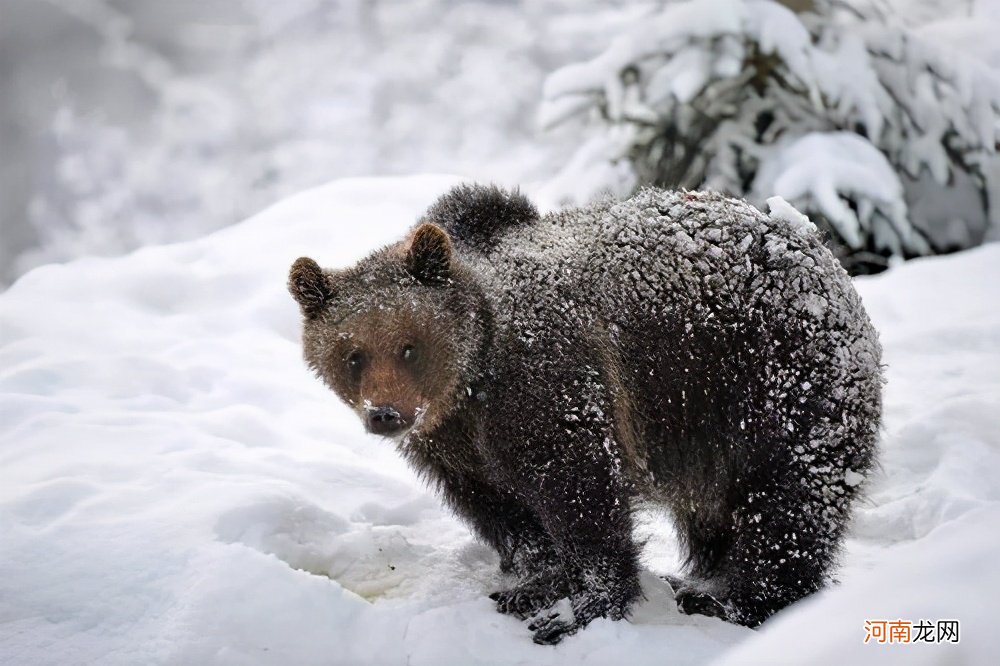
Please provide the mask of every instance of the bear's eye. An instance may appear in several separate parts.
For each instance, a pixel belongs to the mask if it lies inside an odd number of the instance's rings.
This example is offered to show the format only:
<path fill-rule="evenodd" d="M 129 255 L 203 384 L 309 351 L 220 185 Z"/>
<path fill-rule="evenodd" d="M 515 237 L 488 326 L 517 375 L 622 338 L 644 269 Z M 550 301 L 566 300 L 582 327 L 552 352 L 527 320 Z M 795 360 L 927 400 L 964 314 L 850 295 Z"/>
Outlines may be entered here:
<path fill-rule="evenodd" d="M 355 381 L 359 379 L 362 372 L 366 364 L 366 359 L 363 353 L 356 350 L 347 355 L 345 362 L 352 377 Z"/>
<path fill-rule="evenodd" d="M 413 345 L 408 344 L 402 348 L 401 354 L 401 358 L 405 361 L 409 363 L 413 362 L 417 359 L 418 355 L 417 350 Z"/>

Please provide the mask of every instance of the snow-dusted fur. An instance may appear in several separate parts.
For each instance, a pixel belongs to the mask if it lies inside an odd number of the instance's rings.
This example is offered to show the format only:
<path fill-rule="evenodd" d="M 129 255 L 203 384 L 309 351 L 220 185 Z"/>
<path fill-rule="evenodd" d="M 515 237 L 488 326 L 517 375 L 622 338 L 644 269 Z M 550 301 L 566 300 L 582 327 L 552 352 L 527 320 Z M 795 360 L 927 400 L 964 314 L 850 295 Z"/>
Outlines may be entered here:
<path fill-rule="evenodd" d="M 439 386 L 421 409 L 434 417 L 417 421 L 397 443 L 401 451 L 518 577 L 517 585 L 493 595 L 500 611 L 531 619 L 536 642 L 555 642 L 598 617 L 622 618 L 639 595 L 639 546 L 633 536 L 632 510 L 645 501 L 668 507 L 688 552 L 688 570 L 677 594 L 679 608 L 756 626 L 780 608 L 822 587 L 834 562 L 859 484 L 872 465 L 881 410 L 880 345 L 846 272 L 822 243 L 812 225 L 787 216 L 768 217 L 744 202 L 709 193 L 643 190 L 630 199 L 539 216 L 525 198 L 490 187 L 460 186 L 431 206 L 411 238 L 377 252 L 349 270 L 318 272 L 310 259 L 297 262 L 289 282 L 305 313 L 305 356 L 320 376 L 351 404 L 365 399 L 346 390 L 343 342 L 372 336 L 363 322 L 391 320 L 385 335 L 396 342 L 437 336 L 426 380 L 415 375 L 407 395 L 420 395 L 422 386 Z M 567 596 L 573 612 L 547 610 Z"/>

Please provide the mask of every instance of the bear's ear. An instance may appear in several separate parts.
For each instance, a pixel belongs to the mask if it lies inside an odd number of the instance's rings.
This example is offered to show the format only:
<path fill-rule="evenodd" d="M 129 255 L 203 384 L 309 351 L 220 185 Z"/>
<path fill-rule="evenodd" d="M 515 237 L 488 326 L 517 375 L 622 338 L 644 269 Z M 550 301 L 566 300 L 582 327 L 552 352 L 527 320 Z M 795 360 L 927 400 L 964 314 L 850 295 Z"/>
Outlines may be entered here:
<path fill-rule="evenodd" d="M 429 223 L 423 223 L 417 228 L 412 237 L 406 255 L 406 263 L 407 269 L 420 283 L 432 285 L 446 283 L 451 274 L 452 250 L 451 242 L 446 232 L 436 225 Z"/>
<path fill-rule="evenodd" d="M 326 275 L 315 261 L 307 257 L 302 257 L 295 261 L 290 270 L 288 282 L 288 289 L 300 306 L 304 316 L 312 318 L 318 315 L 329 303 L 333 297 L 333 290 Z"/>

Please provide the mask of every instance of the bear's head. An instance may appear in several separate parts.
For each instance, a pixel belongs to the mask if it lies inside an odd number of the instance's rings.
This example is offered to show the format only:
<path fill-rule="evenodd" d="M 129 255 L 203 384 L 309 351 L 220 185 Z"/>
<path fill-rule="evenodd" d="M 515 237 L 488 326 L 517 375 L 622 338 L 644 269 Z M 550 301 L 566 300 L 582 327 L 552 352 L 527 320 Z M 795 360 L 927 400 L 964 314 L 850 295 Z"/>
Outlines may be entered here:
<path fill-rule="evenodd" d="M 321 269 L 313 259 L 299 258 L 291 267 L 288 288 L 302 310 L 304 357 L 311 368 L 342 400 L 355 409 L 370 433 L 400 438 L 413 431 L 430 431 L 446 417 L 466 395 L 487 330 L 481 294 L 468 270 L 457 260 L 447 233 L 433 224 L 420 224 L 406 240 L 377 251 L 351 268 L 340 270 Z"/>

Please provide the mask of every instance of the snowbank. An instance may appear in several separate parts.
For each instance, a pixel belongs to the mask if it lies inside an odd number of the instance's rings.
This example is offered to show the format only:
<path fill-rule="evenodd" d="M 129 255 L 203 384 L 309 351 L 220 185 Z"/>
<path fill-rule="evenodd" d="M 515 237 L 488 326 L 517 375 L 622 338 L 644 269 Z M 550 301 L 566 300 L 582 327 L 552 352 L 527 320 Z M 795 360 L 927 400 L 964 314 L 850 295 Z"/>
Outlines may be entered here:
<path fill-rule="evenodd" d="M 882 477 L 874 480 L 849 544 L 842 585 L 784 612 L 757 632 L 675 612 L 669 589 L 650 572 L 643 578 L 647 599 L 630 622 L 599 621 L 555 649 L 535 646 L 522 623 L 495 613 L 483 594 L 497 587 L 496 558 L 439 506 L 386 444 L 365 435 L 353 415 L 309 375 L 300 359 L 297 310 L 284 288 L 287 267 L 305 253 L 329 265 L 346 264 L 399 235 L 455 178 L 421 177 L 341 181 L 293 197 L 241 224 L 191 243 L 147 248 L 118 259 L 86 259 L 34 269 L 0 297 L 0 662 L 16 664 L 121 663 L 277 664 L 688 663 L 827 659 L 878 660 L 891 655 L 952 663 L 986 660 L 1000 585 L 995 565 L 1000 513 L 1000 315 L 996 308 L 1000 245 L 905 265 L 859 284 L 885 343 L 889 377 Z M 862 645 L 864 619 L 961 619 L 961 644 L 940 646 Z M 653 573 L 677 567 L 677 549 L 660 518 L 649 516 L 642 529 L 652 535 L 647 561 Z"/>

